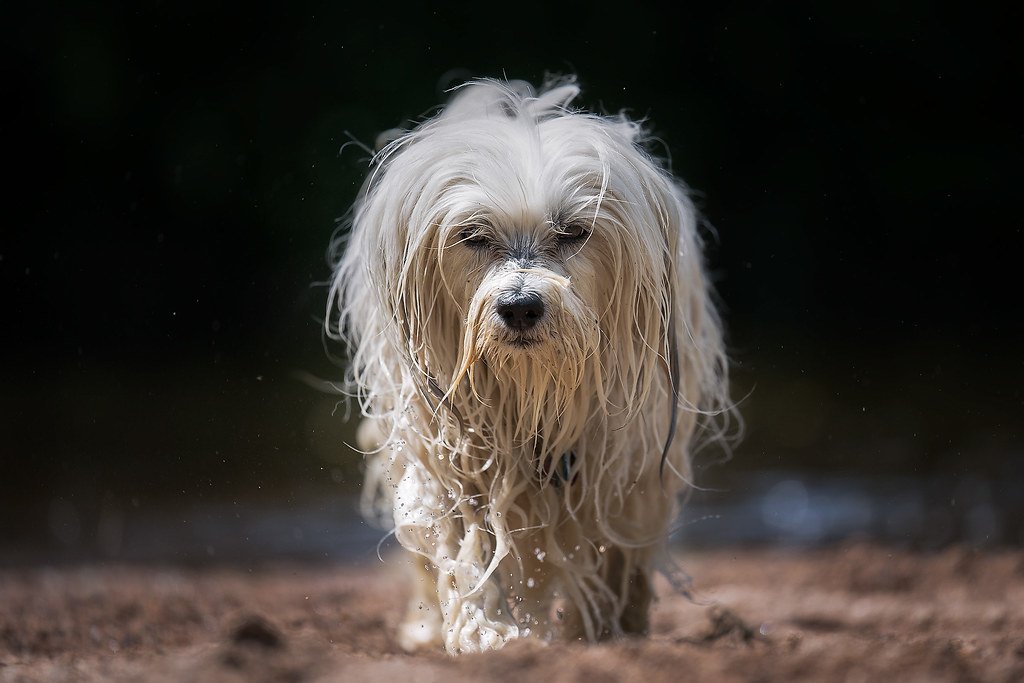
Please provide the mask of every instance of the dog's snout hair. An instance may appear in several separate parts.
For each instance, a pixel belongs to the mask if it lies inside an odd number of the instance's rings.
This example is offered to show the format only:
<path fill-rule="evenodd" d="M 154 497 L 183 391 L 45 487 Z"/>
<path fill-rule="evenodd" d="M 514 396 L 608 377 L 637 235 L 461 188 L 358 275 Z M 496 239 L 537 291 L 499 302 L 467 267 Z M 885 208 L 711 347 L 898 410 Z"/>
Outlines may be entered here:
<path fill-rule="evenodd" d="M 514 294 L 501 299 L 496 303 L 495 310 L 507 327 L 513 330 L 522 332 L 532 329 L 543 317 L 545 310 L 543 299 L 536 293 L 527 292 Z"/>

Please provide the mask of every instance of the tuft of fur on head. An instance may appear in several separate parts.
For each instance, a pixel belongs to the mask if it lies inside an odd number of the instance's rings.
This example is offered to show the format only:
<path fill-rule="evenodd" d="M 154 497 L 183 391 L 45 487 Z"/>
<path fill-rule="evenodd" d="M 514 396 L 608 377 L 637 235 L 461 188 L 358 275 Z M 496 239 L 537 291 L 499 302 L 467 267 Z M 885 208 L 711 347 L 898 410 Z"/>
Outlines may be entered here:
<path fill-rule="evenodd" d="M 521 583 L 523 558 L 543 541 L 548 562 L 561 577 L 565 596 L 580 608 L 588 638 L 614 630 L 623 598 L 601 581 L 604 546 L 656 553 L 676 510 L 676 494 L 690 481 L 689 455 L 697 432 L 714 439 L 729 412 L 725 358 L 720 325 L 705 276 L 694 208 L 684 189 L 647 150 L 643 128 L 624 116 L 598 116 L 570 108 L 579 91 L 573 78 L 562 78 L 536 91 L 523 82 L 474 81 L 459 88 L 442 112 L 388 143 L 372 159 L 371 172 L 351 213 L 351 229 L 335 271 L 328 304 L 328 334 L 349 344 L 349 380 L 377 436 L 367 481 L 367 508 L 391 517 L 400 483 L 412 468 L 444 492 L 443 500 L 429 502 L 430 513 L 465 531 L 472 519 L 482 527 L 486 572 L 459 590 L 473 591 L 501 566 L 502 582 Z M 519 296 L 538 298 L 544 313 L 528 331 L 511 330 L 496 311 L 501 302 Z M 394 513 L 397 537 L 406 548 L 432 559 L 423 530 L 434 523 Z"/>

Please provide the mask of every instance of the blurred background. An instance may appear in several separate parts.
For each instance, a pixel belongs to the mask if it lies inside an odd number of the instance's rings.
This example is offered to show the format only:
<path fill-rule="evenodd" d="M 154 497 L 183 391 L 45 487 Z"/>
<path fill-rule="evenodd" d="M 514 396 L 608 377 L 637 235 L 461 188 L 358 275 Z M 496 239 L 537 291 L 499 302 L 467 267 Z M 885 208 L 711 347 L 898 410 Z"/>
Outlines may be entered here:
<path fill-rule="evenodd" d="M 684 542 L 815 544 L 858 535 L 916 547 L 1024 543 L 1024 464 L 1020 182 L 1024 147 L 1021 109 L 1012 103 L 1022 72 L 1018 14 L 924 2 L 866 5 L 688 3 L 670 12 L 603 2 L 529 10 L 503 3 L 402 11 L 390 5 L 331 3 L 257 8 L 211 3 L 25 4 L 4 9 L 2 133 L 7 216 L 0 227 L 0 282 L 5 296 L 0 341 L 0 563 L 102 559 L 207 561 L 288 556 L 340 559 L 367 556 L 382 533 L 359 522 L 353 503 L 360 476 L 344 405 L 302 378 L 340 379 L 343 373 L 321 335 L 329 239 L 366 173 L 368 157 L 352 140 L 371 144 L 379 131 L 419 120 L 444 100 L 444 89 L 473 75 L 540 80 L 546 72 L 578 73 L 586 107 L 646 118 L 716 234 L 708 253 L 724 312 L 746 436 L 728 463 L 711 450 L 700 455 L 697 491 L 680 526 Z"/>

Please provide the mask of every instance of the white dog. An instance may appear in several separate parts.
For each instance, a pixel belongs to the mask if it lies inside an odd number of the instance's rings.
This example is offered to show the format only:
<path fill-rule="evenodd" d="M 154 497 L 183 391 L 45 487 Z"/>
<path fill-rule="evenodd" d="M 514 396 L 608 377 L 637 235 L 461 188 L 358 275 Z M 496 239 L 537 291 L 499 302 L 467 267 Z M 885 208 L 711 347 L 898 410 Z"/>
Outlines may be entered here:
<path fill-rule="evenodd" d="M 699 426 L 727 410 L 726 367 L 718 318 L 710 300 L 693 208 L 682 186 L 645 149 L 641 127 L 623 116 L 603 117 L 568 108 L 579 91 L 573 79 L 561 79 L 535 93 L 525 82 L 476 81 L 461 87 L 441 113 L 389 143 L 373 158 L 372 171 L 353 209 L 347 247 L 337 266 L 328 305 L 330 333 L 349 342 L 351 374 L 366 419 L 360 428 L 359 445 L 370 454 L 366 488 L 377 512 L 389 517 L 401 546 L 411 553 L 417 581 L 398 639 L 408 649 L 442 644 L 452 654 L 500 647 L 518 636 L 597 639 L 646 631 L 654 565 L 677 511 L 677 495 L 689 480 L 689 449 Z"/>

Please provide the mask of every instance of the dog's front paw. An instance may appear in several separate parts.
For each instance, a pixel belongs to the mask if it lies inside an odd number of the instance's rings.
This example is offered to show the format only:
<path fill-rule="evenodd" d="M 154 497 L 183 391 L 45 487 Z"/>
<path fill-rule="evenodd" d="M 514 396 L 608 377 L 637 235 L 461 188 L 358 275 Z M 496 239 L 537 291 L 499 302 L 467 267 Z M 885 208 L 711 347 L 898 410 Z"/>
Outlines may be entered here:
<path fill-rule="evenodd" d="M 500 615 L 487 615 L 484 609 L 475 605 L 465 605 L 449 631 L 446 645 L 449 652 L 455 654 L 500 649 L 509 641 L 519 637 L 521 629 L 508 617 L 507 619 Z"/>
<path fill-rule="evenodd" d="M 398 633 L 398 643 L 407 653 L 436 647 L 442 643 L 440 619 L 434 615 L 426 615 L 420 618 L 409 618 L 400 625 Z"/>

